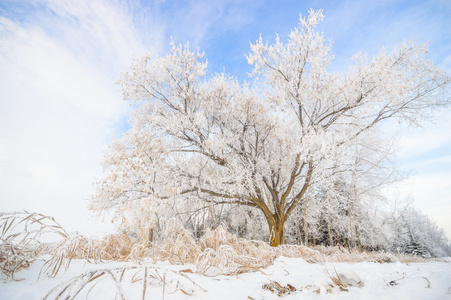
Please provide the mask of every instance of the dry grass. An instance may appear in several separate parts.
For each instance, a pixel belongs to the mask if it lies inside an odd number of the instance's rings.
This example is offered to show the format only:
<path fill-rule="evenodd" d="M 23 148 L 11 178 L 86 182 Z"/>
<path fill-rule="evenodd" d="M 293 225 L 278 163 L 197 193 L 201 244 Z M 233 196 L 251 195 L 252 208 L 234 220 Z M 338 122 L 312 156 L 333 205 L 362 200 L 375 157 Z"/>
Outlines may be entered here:
<path fill-rule="evenodd" d="M 335 268 L 334 267 L 334 272 L 329 272 L 329 270 L 325 269 L 324 271 L 327 277 L 331 279 L 333 283 L 333 287 L 334 286 L 338 287 L 340 291 L 348 291 L 348 286 L 337 272 Z"/>
<path fill-rule="evenodd" d="M 334 262 L 354 263 L 361 262 L 389 263 L 396 262 L 410 263 L 415 262 L 422 262 L 427 261 L 427 259 L 417 256 L 401 253 L 393 253 L 382 251 L 375 251 L 369 252 L 363 251 L 359 251 L 356 249 L 349 250 L 345 248 L 341 247 L 332 247 L 316 246 L 311 248 L 313 250 L 318 252 L 323 261 Z"/>
<path fill-rule="evenodd" d="M 98 262 L 102 260 L 114 260 L 119 261 L 128 260 L 134 245 L 134 243 L 124 234 L 118 234 L 108 235 L 100 239 L 93 239 L 87 238 L 77 233 L 68 234 L 54 218 L 37 213 L 29 213 L 25 211 L 23 212 L 9 213 L 0 213 L 0 267 L 2 276 L 7 278 L 18 279 L 13 275 L 18 271 L 27 267 L 40 256 L 46 254 L 50 254 L 51 258 L 45 262 L 40 274 L 50 277 L 54 277 L 62 268 L 67 269 L 73 259 L 85 259 L 91 262 Z"/>
<path fill-rule="evenodd" d="M 61 243 L 54 247 L 51 259 L 46 261 L 40 273 L 48 277 L 53 277 L 57 275 L 62 267 L 67 270 L 70 264 L 73 259 L 85 259 L 93 264 L 105 260 L 124 261 L 128 260 L 134 243 L 124 234 L 117 235 L 115 234 L 106 236 L 101 239 L 89 239 L 77 233 L 74 233 L 64 239 Z"/>
<path fill-rule="evenodd" d="M 16 279 L 14 275 L 18 271 L 29 266 L 38 256 L 49 250 L 49 245 L 41 242 L 41 240 L 58 238 L 66 239 L 68 235 L 66 231 L 51 217 L 36 213 L 29 213 L 27 211 L 14 213 L 0 213 L 0 267 L 2 276 L 8 278 Z"/>
<path fill-rule="evenodd" d="M 321 258 L 318 252 L 302 246 L 294 246 L 284 245 L 277 248 L 271 247 L 266 243 L 261 241 L 249 241 L 238 237 L 228 232 L 224 226 L 220 226 L 214 230 L 208 230 L 200 240 L 196 241 L 190 233 L 182 227 L 176 228 L 174 237 L 166 239 L 163 243 L 155 243 L 152 247 L 146 251 L 141 247 L 137 247 L 132 251 L 134 259 L 137 253 L 147 255 L 151 255 L 154 260 L 162 261 L 167 260 L 175 264 L 182 264 L 191 263 L 196 265 L 198 273 L 210 276 L 214 276 L 220 274 L 229 275 L 258 270 L 272 264 L 278 256 L 301 257 L 316 263 Z"/>
<path fill-rule="evenodd" d="M 105 295 L 103 291 L 102 297 L 110 297 L 116 299 L 126 299 L 126 295 L 123 291 L 132 291 L 136 292 L 128 299 L 137 299 L 138 294 L 144 300 L 149 293 L 148 288 L 152 286 L 161 286 L 164 300 L 164 293 L 172 294 L 178 291 L 186 295 L 192 295 L 196 290 L 207 291 L 183 272 L 177 272 L 170 270 L 162 270 L 156 267 L 136 266 L 126 266 L 117 268 L 95 270 L 87 271 L 79 275 L 64 283 L 57 286 L 47 293 L 44 299 L 73 299 L 77 296 L 83 296 L 87 298 L 101 282 L 108 287 L 107 293 L 111 293 L 111 295 Z M 132 289 L 126 288 L 129 286 L 137 287 Z M 116 290 L 111 291 L 112 287 Z M 151 295 L 151 298 L 156 295 Z"/>
<path fill-rule="evenodd" d="M 174 235 L 163 242 L 153 244 L 151 248 L 135 245 L 131 255 L 135 259 L 150 257 L 157 261 L 167 260 L 174 264 L 184 264 L 188 263 L 195 264 L 197 272 L 208 276 L 223 275 L 233 275 L 245 272 L 257 271 L 272 264 L 277 257 L 282 256 L 293 258 L 301 258 L 310 263 L 339 262 L 353 263 L 360 262 L 368 262 L 387 263 L 399 261 L 405 263 L 426 261 L 422 258 L 405 254 L 396 254 L 385 252 L 361 252 L 357 250 L 351 250 L 341 247 L 329 247 L 317 246 L 312 248 L 299 245 L 282 245 L 276 248 L 269 246 L 267 242 L 247 240 L 238 237 L 227 231 L 225 226 L 220 226 L 213 230 L 208 230 L 201 239 L 197 240 L 184 227 L 180 226 L 174 229 Z"/>
<path fill-rule="evenodd" d="M 277 293 L 279 297 L 281 297 L 285 295 L 294 293 L 298 290 L 295 287 L 289 284 L 288 284 L 285 286 L 283 286 L 276 281 L 270 281 L 270 283 L 268 284 L 264 284 L 262 287 L 262 289 L 268 290 L 272 292 L 273 293 Z"/>
<path fill-rule="evenodd" d="M 196 266 L 196 272 L 207 276 L 226 275 L 232 275 L 247 272 L 257 271 L 272 264 L 277 257 L 282 256 L 294 258 L 301 258 L 311 263 L 336 262 L 358 262 L 369 261 L 383 263 L 396 261 L 409 262 L 425 261 L 424 259 L 408 255 L 386 253 L 382 252 L 362 252 L 335 247 L 316 247 L 312 248 L 295 245 L 282 245 L 276 248 L 269 246 L 267 242 L 246 240 L 229 233 L 224 225 L 212 230 L 208 230 L 201 239 L 195 239 L 189 231 L 179 224 L 174 224 L 172 234 L 164 241 L 156 242 L 151 245 L 133 242 L 124 234 L 108 235 L 100 239 L 87 238 L 77 233 L 69 234 L 52 218 L 41 214 L 24 212 L 0 215 L 0 266 L 4 277 L 15 279 L 14 275 L 18 270 L 28 267 L 30 263 L 44 254 L 50 254 L 51 258 L 45 262 L 40 274 L 49 277 L 53 277 L 63 269 L 67 269 L 73 259 L 85 259 L 90 262 L 99 262 L 103 260 L 126 261 L 139 261 L 150 258 L 156 261 L 168 261 L 174 264 L 185 264 L 190 263 Z M 49 244 L 42 242 L 44 236 L 55 235 L 60 241 Z"/>

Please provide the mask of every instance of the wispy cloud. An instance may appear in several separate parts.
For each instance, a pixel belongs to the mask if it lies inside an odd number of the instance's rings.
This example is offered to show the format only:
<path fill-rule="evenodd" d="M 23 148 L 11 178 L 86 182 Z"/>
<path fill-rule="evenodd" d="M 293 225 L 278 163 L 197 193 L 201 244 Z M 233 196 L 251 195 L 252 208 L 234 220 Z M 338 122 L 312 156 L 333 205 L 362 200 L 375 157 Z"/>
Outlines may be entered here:
<path fill-rule="evenodd" d="M 12 14 L 0 17 L 0 64 L 2 68 L 0 75 L 0 154 L 0 203 L 2 211 L 27 209 L 60 216 L 70 229 L 77 229 L 81 220 L 90 218 L 86 208 L 86 200 L 92 192 L 92 180 L 100 175 L 103 152 L 115 134 L 114 129 L 127 111 L 126 104 L 122 102 L 118 88 L 114 83 L 120 71 L 127 68 L 132 52 L 144 52 L 143 43 L 132 22 L 132 18 L 121 5 L 113 5 L 105 1 L 40 1 L 32 4 L 41 11 L 15 20 Z"/>
<path fill-rule="evenodd" d="M 378 53 L 383 46 L 389 49 L 398 45 L 404 40 L 412 40 L 422 43 L 429 43 L 431 53 L 429 58 L 446 70 L 451 71 L 450 59 L 451 47 L 451 36 L 449 32 L 451 21 L 449 17 L 450 5 L 445 1 L 363 1 L 348 0 L 333 3 L 329 5 L 324 1 L 325 23 L 319 28 L 324 31 L 327 37 L 333 37 L 334 47 L 334 52 L 340 54 L 336 59 L 335 70 L 342 70 L 346 68 L 350 61 L 351 56 L 358 51 L 368 54 L 369 58 Z"/>
<path fill-rule="evenodd" d="M 407 164 L 413 160 L 426 160 L 431 157 L 432 152 L 434 157 L 439 157 L 443 155 L 450 154 L 449 150 L 451 147 L 451 134 L 450 130 L 451 126 L 451 113 L 448 111 L 443 111 L 438 118 L 432 118 L 432 122 L 426 123 L 420 128 L 415 128 L 405 127 L 399 130 L 398 134 L 399 136 L 399 146 L 400 148 L 398 154 L 401 160 Z"/>
<path fill-rule="evenodd" d="M 197 1 L 166 1 L 154 6 L 158 13 L 161 23 L 165 25 L 166 34 L 173 37 L 174 41 L 183 43 L 189 40 L 192 45 L 199 47 L 207 46 L 210 39 L 229 31 L 235 32 L 239 35 L 239 30 L 244 26 L 252 22 L 255 10 L 260 4 L 256 1 L 222 0 L 214 1 L 201 0 Z"/>

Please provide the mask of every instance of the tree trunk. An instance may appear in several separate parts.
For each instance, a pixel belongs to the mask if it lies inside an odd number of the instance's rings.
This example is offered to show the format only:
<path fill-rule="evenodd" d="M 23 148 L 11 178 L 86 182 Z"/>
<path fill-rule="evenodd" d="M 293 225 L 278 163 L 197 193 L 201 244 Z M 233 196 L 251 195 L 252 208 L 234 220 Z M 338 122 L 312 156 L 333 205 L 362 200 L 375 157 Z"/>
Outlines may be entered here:
<path fill-rule="evenodd" d="M 270 246 L 275 247 L 276 247 L 283 244 L 284 240 L 284 221 L 280 220 L 267 220 L 268 222 L 270 234 Z"/>
<path fill-rule="evenodd" d="M 150 245 L 153 240 L 154 232 L 154 228 L 152 227 L 150 227 L 148 231 L 147 241 L 146 242 L 149 247 Z"/>
<path fill-rule="evenodd" d="M 304 223 L 304 242 L 305 246 L 308 246 L 308 231 L 307 214 L 307 197 L 304 197 L 304 221 L 303 219 Z"/>
<path fill-rule="evenodd" d="M 358 195 L 356 179 L 355 174 L 354 175 L 354 181 L 353 185 L 354 191 L 354 217 L 356 236 L 356 242 L 360 253 L 362 250 L 362 249 L 360 241 L 360 236 L 359 221 L 357 203 L 358 199 Z"/>
<path fill-rule="evenodd" d="M 328 234 L 329 242 L 329 246 L 333 247 L 333 240 L 331 230 L 331 225 L 330 210 L 331 212 L 330 205 L 330 198 L 328 195 L 328 207 L 327 222 Z"/>
<path fill-rule="evenodd" d="M 299 213 L 297 208 L 296 210 L 296 224 L 298 237 L 297 240 L 297 244 L 300 245 L 302 241 L 302 234 L 300 226 L 299 217 Z"/>

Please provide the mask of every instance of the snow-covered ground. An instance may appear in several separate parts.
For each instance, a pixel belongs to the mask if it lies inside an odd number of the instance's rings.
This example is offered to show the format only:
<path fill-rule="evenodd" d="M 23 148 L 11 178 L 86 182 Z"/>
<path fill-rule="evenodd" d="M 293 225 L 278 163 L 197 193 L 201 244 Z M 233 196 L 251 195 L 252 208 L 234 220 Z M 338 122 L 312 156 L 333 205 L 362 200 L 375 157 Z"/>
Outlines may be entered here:
<path fill-rule="evenodd" d="M 209 277 L 193 273 L 195 265 L 172 265 L 168 262 L 146 263 L 127 263 L 115 262 L 91 264 L 83 260 L 74 260 L 66 273 L 62 272 L 54 279 L 43 278 L 36 280 L 43 262 L 35 262 L 28 269 L 18 272 L 15 277 L 21 281 L 2 280 L 0 286 L 0 299 L 43 299 L 54 287 L 59 286 L 47 299 L 56 299 L 68 283 L 73 283 L 60 295 L 63 300 L 69 293 L 73 296 L 79 288 L 91 279 L 80 292 L 77 297 L 83 299 L 106 299 L 114 299 L 117 291 L 121 292 L 125 299 L 143 299 L 143 276 L 147 273 L 145 299 L 279 299 L 278 292 L 281 291 L 283 299 L 451 299 L 451 262 L 403 263 L 335 263 L 311 264 L 302 259 L 279 257 L 272 266 L 253 272 L 230 276 L 219 276 Z M 336 286 L 332 287 L 332 277 L 337 274 L 346 285 L 347 292 Z M 123 266 L 130 268 L 122 273 Z M 70 281 L 77 276 L 78 281 Z M 83 272 L 85 277 L 78 277 Z"/>

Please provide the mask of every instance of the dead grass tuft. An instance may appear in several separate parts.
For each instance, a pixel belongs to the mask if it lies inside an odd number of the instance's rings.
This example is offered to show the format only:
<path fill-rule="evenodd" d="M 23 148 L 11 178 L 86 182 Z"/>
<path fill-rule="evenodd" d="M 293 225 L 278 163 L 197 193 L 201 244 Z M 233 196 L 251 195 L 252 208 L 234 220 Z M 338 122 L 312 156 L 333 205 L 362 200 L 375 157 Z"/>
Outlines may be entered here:
<path fill-rule="evenodd" d="M 67 270 L 70 264 L 73 259 L 85 259 L 90 262 L 95 263 L 105 260 L 124 261 L 128 260 L 133 248 L 133 242 L 124 234 L 117 234 L 107 235 L 101 239 L 89 239 L 77 233 L 72 233 L 72 234 L 55 247 L 51 259 L 46 262 L 41 270 L 40 275 L 44 274 L 48 277 L 53 277 L 57 275 L 62 267 Z"/>
<path fill-rule="evenodd" d="M 270 281 L 270 283 L 268 284 L 264 284 L 262 287 L 262 289 L 268 290 L 272 292 L 273 293 L 277 293 L 279 297 L 281 297 L 285 295 L 294 293 L 296 292 L 296 288 L 293 286 L 289 284 L 288 284 L 285 286 L 283 286 L 276 281 Z"/>
<path fill-rule="evenodd" d="M 174 230 L 172 235 L 168 238 L 162 243 L 155 243 L 152 247 L 152 252 L 154 260 L 162 261 L 167 260 L 174 264 L 178 264 L 193 263 L 200 254 L 202 250 L 192 235 L 187 229 L 180 225 L 178 225 Z"/>
<path fill-rule="evenodd" d="M 99 240 L 93 247 L 98 249 L 99 254 L 102 259 L 121 261 L 127 260 L 131 253 L 133 249 L 135 243 L 124 233 L 120 234 L 114 234 L 108 235 Z"/>
<path fill-rule="evenodd" d="M 51 217 L 36 213 L 29 213 L 25 211 L 24 212 L 6 213 L 0 213 L 0 267 L 2 276 L 16 280 L 15 273 L 20 270 L 28 267 L 33 261 L 37 259 L 38 255 L 45 254 L 51 247 L 47 244 L 40 242 L 44 240 L 66 239 L 68 236 L 67 232 Z"/>
<path fill-rule="evenodd" d="M 348 285 L 344 282 L 343 281 L 341 277 L 337 272 L 335 268 L 334 267 L 334 272 L 329 272 L 328 268 L 324 270 L 324 272 L 328 278 L 330 278 L 332 281 L 334 286 L 338 287 L 340 291 L 348 291 Z"/>

